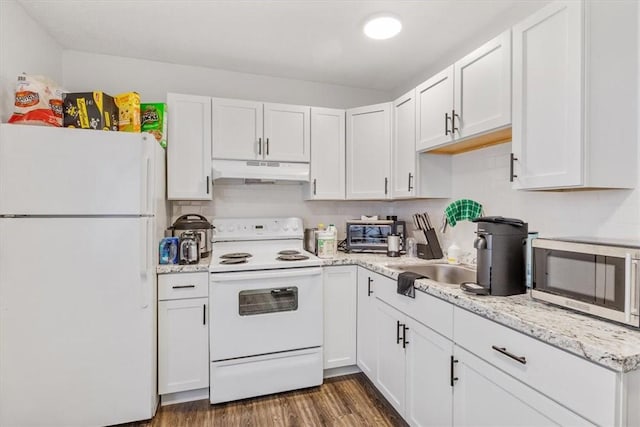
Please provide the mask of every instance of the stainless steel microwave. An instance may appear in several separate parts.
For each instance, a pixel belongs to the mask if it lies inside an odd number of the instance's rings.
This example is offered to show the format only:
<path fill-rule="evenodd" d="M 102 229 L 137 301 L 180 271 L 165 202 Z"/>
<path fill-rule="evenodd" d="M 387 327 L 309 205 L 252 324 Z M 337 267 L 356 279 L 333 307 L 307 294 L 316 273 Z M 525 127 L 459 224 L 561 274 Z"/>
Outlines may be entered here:
<path fill-rule="evenodd" d="M 345 247 L 348 252 L 385 252 L 387 249 L 387 236 L 391 234 L 400 234 L 400 250 L 403 251 L 405 242 L 405 221 L 381 220 L 354 220 L 346 223 L 346 238 Z"/>
<path fill-rule="evenodd" d="M 577 238 L 547 239 L 538 238 L 532 241 L 533 257 L 533 281 L 531 293 L 533 298 L 636 327 L 640 327 L 640 287 L 638 267 L 640 258 L 640 242 Z"/>

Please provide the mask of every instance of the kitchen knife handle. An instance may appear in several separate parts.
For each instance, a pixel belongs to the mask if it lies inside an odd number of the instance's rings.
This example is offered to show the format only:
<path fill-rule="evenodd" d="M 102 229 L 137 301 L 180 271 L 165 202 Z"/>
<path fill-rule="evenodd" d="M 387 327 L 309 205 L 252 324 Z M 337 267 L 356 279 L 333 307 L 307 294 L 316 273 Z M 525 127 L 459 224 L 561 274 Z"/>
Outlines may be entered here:
<path fill-rule="evenodd" d="M 261 155 L 262 155 L 262 140 L 261 136 L 258 140 L 258 154 Z"/>
<path fill-rule="evenodd" d="M 408 176 L 408 191 L 411 191 L 413 189 L 412 182 L 413 177 L 412 173 L 409 173 Z"/>
<path fill-rule="evenodd" d="M 514 173 L 514 161 L 515 161 L 519 160 L 515 157 L 514 153 L 510 153 L 510 182 L 513 182 L 515 177 L 516 178 L 519 177 L 515 174 Z"/>

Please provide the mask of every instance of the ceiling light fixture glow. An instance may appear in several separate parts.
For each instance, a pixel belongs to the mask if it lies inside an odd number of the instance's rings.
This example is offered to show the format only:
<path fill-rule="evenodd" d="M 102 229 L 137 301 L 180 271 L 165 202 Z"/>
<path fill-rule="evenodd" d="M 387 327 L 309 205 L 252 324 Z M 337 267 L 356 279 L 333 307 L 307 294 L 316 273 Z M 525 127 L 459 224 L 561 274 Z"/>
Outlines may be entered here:
<path fill-rule="evenodd" d="M 397 35 L 402 29 L 402 24 L 399 19 L 388 15 L 380 16 L 369 19 L 365 24 L 363 28 L 364 33 L 370 38 L 378 40 L 383 40 L 391 38 Z"/>

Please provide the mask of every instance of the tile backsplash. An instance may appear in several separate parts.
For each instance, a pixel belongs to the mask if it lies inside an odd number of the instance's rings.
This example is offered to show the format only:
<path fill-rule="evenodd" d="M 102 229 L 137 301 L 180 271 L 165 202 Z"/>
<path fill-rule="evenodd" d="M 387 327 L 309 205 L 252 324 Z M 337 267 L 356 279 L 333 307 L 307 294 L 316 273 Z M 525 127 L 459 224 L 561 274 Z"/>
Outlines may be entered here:
<path fill-rule="evenodd" d="M 453 198 L 447 199 L 396 201 L 303 201 L 303 186 L 295 184 L 214 185 L 214 202 L 172 202 L 172 222 L 178 216 L 185 213 L 199 213 L 209 218 L 216 216 L 224 217 L 297 216 L 303 218 L 306 227 L 313 227 L 320 223 L 337 225 L 340 237 L 344 238 L 344 227 L 347 220 L 357 218 L 362 214 L 397 215 L 411 224 L 411 214 L 428 210 L 439 231 L 442 222 L 444 209 L 451 201 L 467 197 L 483 204 L 485 215 L 498 215 L 519 218 L 529 223 L 529 231 L 539 231 L 541 236 L 566 236 L 575 235 L 633 239 L 640 240 L 640 190 L 536 191 L 513 190 L 509 181 L 509 155 L 512 144 L 503 144 L 458 155 L 453 158 Z M 441 245 L 444 251 L 453 241 L 463 249 L 463 259 L 472 259 L 475 224 L 464 220 L 440 235 Z"/>

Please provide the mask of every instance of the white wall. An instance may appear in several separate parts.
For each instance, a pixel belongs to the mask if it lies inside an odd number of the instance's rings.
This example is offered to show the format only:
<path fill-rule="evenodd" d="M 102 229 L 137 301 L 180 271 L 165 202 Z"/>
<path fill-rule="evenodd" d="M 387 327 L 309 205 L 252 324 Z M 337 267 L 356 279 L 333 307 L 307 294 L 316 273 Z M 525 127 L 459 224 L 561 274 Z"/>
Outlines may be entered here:
<path fill-rule="evenodd" d="M 16 80 L 17 76 L 23 72 L 35 75 L 45 75 L 60 84 L 62 83 L 62 49 L 14 0 L 1 0 L 0 5 L 0 122 L 6 122 L 12 113 Z"/>
<path fill-rule="evenodd" d="M 390 93 L 337 85 L 243 73 L 183 65 L 66 50 L 63 57 L 63 71 L 65 87 L 71 91 L 83 91 L 102 90 L 111 95 L 134 90 L 141 94 L 142 102 L 165 102 L 167 92 L 171 92 L 263 101 L 340 108 L 345 108 L 387 101 L 391 98 Z"/>

